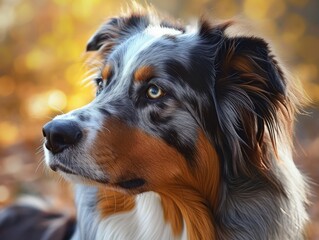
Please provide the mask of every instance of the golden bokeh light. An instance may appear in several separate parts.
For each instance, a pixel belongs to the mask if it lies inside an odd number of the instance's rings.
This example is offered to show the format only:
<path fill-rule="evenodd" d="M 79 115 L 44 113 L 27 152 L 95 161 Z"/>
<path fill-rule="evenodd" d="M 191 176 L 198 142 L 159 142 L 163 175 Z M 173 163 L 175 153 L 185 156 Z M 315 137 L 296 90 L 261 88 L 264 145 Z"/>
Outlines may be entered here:
<path fill-rule="evenodd" d="M 6 121 L 1 121 L 0 124 L 0 133 L 3 133 L 1 134 L 0 135 L 0 142 L 2 145 L 3 146 L 7 146 L 16 142 L 18 137 L 19 131 L 17 127 L 17 126 L 10 122 Z"/>
<path fill-rule="evenodd" d="M 1 76 L 0 79 L 0 97 L 6 97 L 12 94 L 14 91 L 16 87 L 15 80 L 11 78 L 13 77 L 7 76 Z"/>
<path fill-rule="evenodd" d="M 48 100 L 47 102 L 49 107 L 53 110 L 63 111 L 64 109 L 67 105 L 67 98 L 65 94 L 62 91 L 58 90 L 54 90 L 48 93 Z"/>
<path fill-rule="evenodd" d="M 38 118 L 42 118 L 46 116 L 50 113 L 50 110 L 53 110 L 55 112 L 60 112 L 64 111 L 65 107 L 67 106 L 67 102 L 68 102 L 66 94 L 60 90 L 55 89 L 57 90 L 52 90 L 42 93 L 33 95 L 28 99 L 27 104 L 28 113 L 30 117 Z"/>
<path fill-rule="evenodd" d="M 26 56 L 26 66 L 31 70 L 45 71 L 46 67 L 48 67 L 50 64 L 50 56 L 44 52 L 45 51 L 36 47 L 30 51 Z"/>
<path fill-rule="evenodd" d="M 81 107 L 85 105 L 92 100 L 93 96 L 93 93 L 91 94 L 82 95 L 84 94 L 80 92 L 75 94 L 71 95 L 68 102 L 67 110 L 70 110 L 75 109 Z"/>
<path fill-rule="evenodd" d="M 48 115 L 50 110 L 48 107 L 48 95 L 45 93 L 41 93 L 43 94 L 36 94 L 30 97 L 27 102 L 27 110 L 29 117 L 34 118 L 43 118 Z"/>
<path fill-rule="evenodd" d="M 222 18 L 231 18 L 237 15 L 238 14 L 238 10 L 239 8 L 237 3 L 232 0 L 226 0 L 217 2 L 216 3 L 213 7 L 212 5 L 213 13 L 220 15 L 221 15 Z"/>
<path fill-rule="evenodd" d="M 305 32 L 306 28 L 306 24 L 304 19 L 299 15 L 294 13 L 289 13 L 291 14 L 288 14 L 284 22 L 284 31 L 282 36 L 284 41 L 291 42 L 297 41 Z"/>
<path fill-rule="evenodd" d="M 272 0 L 267 1 L 263 0 L 245 0 L 244 3 L 243 8 L 245 15 L 252 19 L 258 19 L 256 20 L 264 19 L 267 15 L 269 9 L 271 5 Z"/>
<path fill-rule="evenodd" d="M 281 17 L 285 14 L 287 6 L 284 0 L 276 0 L 275 3 L 276 4 L 271 4 L 268 10 L 268 12 L 267 16 L 271 16 L 272 19 L 275 19 Z"/>
<path fill-rule="evenodd" d="M 89 81 L 94 73 L 93 64 L 91 69 L 84 63 L 89 54 L 85 54 L 85 46 L 88 40 L 105 19 L 118 15 L 127 7 L 128 2 L 124 0 L 115 1 L 109 0 L 81 0 L 74 2 L 63 0 L 41 1 L 40 5 L 31 0 L 0 1 L 0 145 L 0 207 L 23 192 L 32 192 L 24 182 L 40 178 L 42 180 L 34 184 L 37 192 L 48 194 L 48 186 L 56 186 L 56 183 L 40 171 L 34 171 L 42 166 L 42 153 L 36 149 L 42 145 L 42 126 L 56 115 L 88 104 L 94 97 L 94 87 Z M 319 173 L 312 173 L 317 169 L 313 163 L 319 156 L 315 149 L 319 148 L 318 124 L 319 110 L 319 13 L 319 1 L 315 0 L 192 0 L 188 1 L 178 0 L 146 0 L 155 7 L 170 14 L 186 23 L 194 22 L 194 18 L 203 14 L 215 21 L 232 18 L 244 23 L 244 27 L 239 26 L 233 32 L 240 35 L 244 32 L 260 34 L 274 43 L 275 55 L 279 54 L 283 63 L 288 65 L 292 76 L 300 80 L 310 98 L 315 114 L 313 119 L 298 122 L 297 134 L 298 140 L 307 153 L 307 157 L 296 156 L 318 180 Z M 59 203 L 66 193 L 59 189 Z M 319 213 L 312 214 L 316 216 L 315 223 L 319 225 Z M 314 239 L 319 239 L 319 229 L 317 233 L 313 233 Z M 143 5 L 146 1 L 136 0 Z M 82 82 L 87 77 L 88 82 Z"/>

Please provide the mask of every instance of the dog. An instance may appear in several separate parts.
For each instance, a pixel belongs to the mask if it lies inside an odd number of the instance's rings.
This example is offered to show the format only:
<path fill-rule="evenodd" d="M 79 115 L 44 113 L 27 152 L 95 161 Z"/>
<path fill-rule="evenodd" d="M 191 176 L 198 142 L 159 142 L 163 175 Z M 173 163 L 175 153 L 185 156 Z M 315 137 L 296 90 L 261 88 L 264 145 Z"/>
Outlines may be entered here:
<path fill-rule="evenodd" d="M 202 239 L 279 239 L 304 239 L 307 220 L 307 185 L 305 179 L 295 165 L 292 158 L 293 119 L 299 107 L 293 82 L 285 74 L 265 40 L 252 36 L 232 36 L 226 32 L 234 23 L 230 21 L 214 25 L 203 17 L 195 27 L 186 27 L 148 12 L 134 12 L 127 15 L 111 18 L 100 27 L 87 43 L 86 50 L 91 56 L 91 61 L 98 63 L 95 74 L 96 98 L 86 106 L 58 116 L 43 127 L 45 160 L 50 168 L 75 184 L 75 194 L 77 209 L 77 224 L 73 239 Z"/>

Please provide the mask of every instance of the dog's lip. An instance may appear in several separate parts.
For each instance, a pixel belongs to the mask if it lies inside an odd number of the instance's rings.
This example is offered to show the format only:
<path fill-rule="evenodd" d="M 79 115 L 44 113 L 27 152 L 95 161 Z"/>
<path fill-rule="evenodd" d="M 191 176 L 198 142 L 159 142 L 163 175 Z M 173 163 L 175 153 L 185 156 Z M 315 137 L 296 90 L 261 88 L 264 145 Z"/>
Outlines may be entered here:
<path fill-rule="evenodd" d="M 77 176 L 83 177 L 100 183 L 107 184 L 109 183 L 109 181 L 105 179 L 93 179 L 83 175 L 79 174 L 73 170 L 57 162 L 53 162 L 55 163 L 50 163 L 49 166 L 53 171 L 57 172 L 58 170 L 64 173 L 71 174 Z"/>
<path fill-rule="evenodd" d="M 124 189 L 131 190 L 129 189 L 134 189 L 142 187 L 144 184 L 145 186 L 146 181 L 144 179 L 140 178 L 135 178 L 131 179 L 119 182 L 115 185 L 117 185 L 122 188 Z"/>
<path fill-rule="evenodd" d="M 130 190 L 136 189 L 142 187 L 147 182 L 142 178 L 134 178 L 121 181 L 112 184 L 108 180 L 104 179 L 92 179 L 91 177 L 85 176 L 82 175 L 71 169 L 58 161 L 53 161 L 49 163 L 49 167 L 55 172 L 60 171 L 64 173 L 71 174 L 76 176 L 80 176 L 103 184 L 110 184 L 114 186 L 121 187 L 119 188 Z"/>
<path fill-rule="evenodd" d="M 129 180 L 117 182 L 115 185 L 121 188 L 129 190 L 132 189 L 134 189 L 142 187 L 146 182 L 144 179 L 140 178 L 134 178 Z M 49 165 L 52 170 L 56 172 L 59 170 L 65 173 L 74 175 L 81 176 L 87 178 L 86 176 L 83 176 L 79 174 L 65 166 L 57 162 L 53 162 L 55 163 L 50 163 Z M 107 180 L 101 179 L 90 179 L 103 184 L 107 184 L 111 183 Z"/>
<path fill-rule="evenodd" d="M 52 163 L 50 163 L 49 166 L 53 171 L 57 172 L 59 170 L 69 174 L 78 175 L 77 173 L 76 173 L 72 170 L 67 167 L 66 167 L 63 165 L 56 162 Z"/>

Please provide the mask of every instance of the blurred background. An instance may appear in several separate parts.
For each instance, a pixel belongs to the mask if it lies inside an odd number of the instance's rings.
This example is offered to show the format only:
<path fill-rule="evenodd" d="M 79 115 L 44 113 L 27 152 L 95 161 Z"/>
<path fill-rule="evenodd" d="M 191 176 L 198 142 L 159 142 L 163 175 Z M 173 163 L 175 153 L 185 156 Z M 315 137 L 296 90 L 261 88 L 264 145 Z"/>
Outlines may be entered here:
<path fill-rule="evenodd" d="M 45 169 L 41 150 L 42 138 L 41 130 L 44 123 L 48 121 L 57 114 L 79 107 L 89 102 L 94 96 L 93 86 L 85 86 L 81 83 L 85 70 L 83 58 L 86 42 L 96 29 L 106 18 L 119 14 L 122 8 L 127 6 L 127 1 L 97 0 L 53 0 L 49 1 L 35 0 L 0 0 L 0 207 L 6 206 L 22 196 L 27 195 L 39 196 L 52 204 L 54 208 L 64 211 L 72 212 L 72 195 L 69 185 Z M 299 116 L 296 126 L 296 148 L 295 159 L 299 167 L 312 181 L 313 204 L 308 208 L 312 219 L 309 229 L 310 239 L 319 239 L 319 201 L 317 196 L 319 191 L 319 26 L 319 1 L 315 0 L 154 0 L 149 2 L 157 8 L 187 23 L 204 13 L 214 19 L 227 19 L 235 17 L 244 21 L 255 32 L 271 40 L 275 50 L 281 57 L 282 62 L 290 69 L 292 75 L 299 78 L 312 101 L 311 105 L 306 108 L 308 114 Z"/>

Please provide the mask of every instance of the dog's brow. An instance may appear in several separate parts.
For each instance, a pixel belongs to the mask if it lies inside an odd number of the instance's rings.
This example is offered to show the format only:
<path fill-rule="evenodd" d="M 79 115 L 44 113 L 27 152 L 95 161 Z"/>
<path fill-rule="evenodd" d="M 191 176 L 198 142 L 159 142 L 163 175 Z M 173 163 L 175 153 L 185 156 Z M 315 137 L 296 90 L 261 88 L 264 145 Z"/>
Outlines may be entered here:
<path fill-rule="evenodd" d="M 139 82 L 141 82 L 149 80 L 153 77 L 154 77 L 154 67 L 152 66 L 142 66 L 137 69 L 134 74 L 134 81 Z"/>
<path fill-rule="evenodd" d="M 109 79 L 111 77 L 112 73 L 112 66 L 110 65 L 105 65 L 102 70 L 102 73 L 101 74 L 103 79 Z"/>

